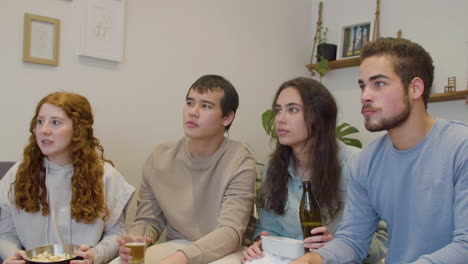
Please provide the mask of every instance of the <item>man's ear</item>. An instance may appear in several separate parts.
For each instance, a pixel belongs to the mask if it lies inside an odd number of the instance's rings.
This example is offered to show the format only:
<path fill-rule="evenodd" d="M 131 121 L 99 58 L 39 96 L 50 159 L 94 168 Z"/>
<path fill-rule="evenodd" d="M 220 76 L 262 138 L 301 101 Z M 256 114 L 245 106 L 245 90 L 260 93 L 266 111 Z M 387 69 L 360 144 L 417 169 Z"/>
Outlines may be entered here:
<path fill-rule="evenodd" d="M 227 114 L 227 115 L 223 117 L 223 126 L 225 126 L 225 127 L 232 123 L 234 119 L 235 115 L 236 114 L 232 111 Z"/>
<path fill-rule="evenodd" d="M 422 97 L 423 94 L 425 89 L 423 80 L 419 77 L 415 77 L 411 82 L 410 84 L 409 91 L 409 96 L 414 100 Z"/>

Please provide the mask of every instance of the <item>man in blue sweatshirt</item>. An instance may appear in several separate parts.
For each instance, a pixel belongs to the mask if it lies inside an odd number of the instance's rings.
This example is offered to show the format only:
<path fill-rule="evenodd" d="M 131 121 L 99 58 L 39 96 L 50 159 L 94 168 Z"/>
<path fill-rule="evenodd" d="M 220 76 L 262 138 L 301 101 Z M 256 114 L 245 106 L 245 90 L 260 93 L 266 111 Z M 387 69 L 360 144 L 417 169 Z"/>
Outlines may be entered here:
<path fill-rule="evenodd" d="M 468 125 L 458 122 L 432 118 L 427 112 L 427 103 L 433 80 L 434 68 L 431 57 L 420 45 L 404 39 L 384 38 L 367 44 L 361 51 L 362 61 L 359 74 L 359 85 L 362 91 L 361 96 L 362 111 L 366 128 L 370 131 L 379 131 L 386 130 L 388 133 L 371 143 L 354 161 L 351 167 L 351 178 L 349 183 L 347 200 L 342 223 L 333 240 L 323 247 L 298 259 L 293 263 L 358 263 L 366 257 L 370 241 L 380 219 L 388 222 L 389 248 L 385 263 L 439 263 L 464 264 L 468 262 Z"/>

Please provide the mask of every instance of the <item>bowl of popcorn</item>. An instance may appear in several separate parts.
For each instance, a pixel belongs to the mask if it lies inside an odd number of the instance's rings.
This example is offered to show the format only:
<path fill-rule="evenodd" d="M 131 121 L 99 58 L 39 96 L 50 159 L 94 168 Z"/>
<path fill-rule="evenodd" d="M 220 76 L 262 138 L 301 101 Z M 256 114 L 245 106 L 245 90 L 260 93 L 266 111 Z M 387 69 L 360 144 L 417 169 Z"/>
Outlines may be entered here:
<path fill-rule="evenodd" d="M 66 244 L 65 245 L 61 244 L 49 244 L 51 245 L 46 245 L 34 248 L 26 251 L 26 257 L 27 255 L 26 263 L 37 264 L 47 263 L 62 264 L 69 264 L 73 260 L 79 260 L 83 258 L 74 255 L 74 253 L 79 247 L 74 245 Z"/>

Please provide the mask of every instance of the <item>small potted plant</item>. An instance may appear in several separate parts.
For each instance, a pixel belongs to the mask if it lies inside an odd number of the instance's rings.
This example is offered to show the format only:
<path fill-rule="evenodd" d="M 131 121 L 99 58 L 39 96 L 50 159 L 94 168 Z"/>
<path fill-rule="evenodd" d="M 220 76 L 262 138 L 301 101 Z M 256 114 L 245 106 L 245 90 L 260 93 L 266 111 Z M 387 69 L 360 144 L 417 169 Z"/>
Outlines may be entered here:
<path fill-rule="evenodd" d="M 311 64 L 314 57 L 316 57 L 316 63 L 314 67 L 314 71 L 320 76 L 320 83 L 322 78 L 330 69 L 328 63 L 329 61 L 336 60 L 336 45 L 328 43 L 326 43 L 327 39 L 328 28 L 318 25 L 317 28 L 316 33 L 314 37 L 314 48 L 312 53 Z M 315 56 L 315 46 L 317 49 L 317 53 Z"/>
<path fill-rule="evenodd" d="M 328 64 L 328 60 L 325 57 L 321 56 L 317 56 L 317 62 L 315 65 L 314 70 L 320 77 L 319 81 L 321 82 L 322 78 L 330 69 Z"/>
<path fill-rule="evenodd" d="M 334 44 L 326 43 L 327 40 L 328 28 L 325 27 L 324 29 L 319 31 L 320 32 L 318 40 L 317 51 L 317 62 L 319 62 L 322 58 L 326 59 L 330 61 L 336 60 L 336 56 L 337 46 Z"/>

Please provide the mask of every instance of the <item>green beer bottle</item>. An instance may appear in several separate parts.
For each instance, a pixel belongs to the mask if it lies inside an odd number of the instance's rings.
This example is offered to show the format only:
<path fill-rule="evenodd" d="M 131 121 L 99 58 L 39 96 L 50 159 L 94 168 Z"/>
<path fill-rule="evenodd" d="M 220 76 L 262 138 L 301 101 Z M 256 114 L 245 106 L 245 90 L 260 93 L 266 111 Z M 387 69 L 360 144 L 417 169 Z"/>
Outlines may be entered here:
<path fill-rule="evenodd" d="M 303 181 L 303 193 L 299 209 L 299 213 L 302 231 L 303 237 L 304 239 L 311 236 L 311 230 L 317 227 L 323 226 L 320 208 L 318 203 L 313 194 L 311 189 L 311 185 L 309 181 Z"/>

